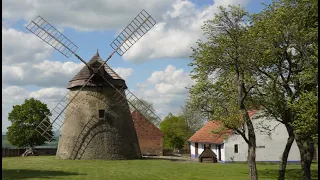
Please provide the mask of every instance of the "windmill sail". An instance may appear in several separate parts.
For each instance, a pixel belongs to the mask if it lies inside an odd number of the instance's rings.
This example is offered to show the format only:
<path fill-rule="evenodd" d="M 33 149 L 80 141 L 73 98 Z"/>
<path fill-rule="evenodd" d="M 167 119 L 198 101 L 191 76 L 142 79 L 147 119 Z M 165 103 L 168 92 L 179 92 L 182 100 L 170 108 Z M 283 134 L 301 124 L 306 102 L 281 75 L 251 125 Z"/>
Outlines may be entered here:
<path fill-rule="evenodd" d="M 115 39 L 110 45 L 117 53 L 117 54 L 121 56 L 131 47 L 145 34 L 156 24 L 156 21 L 144 10 L 142 10 L 129 24 Z"/>
<path fill-rule="evenodd" d="M 32 20 L 28 26 L 26 28 L 31 32 L 37 36 L 51 46 L 68 58 L 73 54 L 74 54 L 78 47 L 60 32 L 45 20 L 40 16 L 38 16 L 33 20 Z"/>

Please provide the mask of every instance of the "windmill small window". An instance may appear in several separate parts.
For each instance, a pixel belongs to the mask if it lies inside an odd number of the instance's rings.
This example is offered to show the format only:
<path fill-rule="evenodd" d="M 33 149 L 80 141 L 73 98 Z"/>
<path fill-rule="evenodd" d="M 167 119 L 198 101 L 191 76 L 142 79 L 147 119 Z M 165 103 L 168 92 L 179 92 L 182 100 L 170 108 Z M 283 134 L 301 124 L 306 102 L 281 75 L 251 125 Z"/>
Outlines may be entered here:
<path fill-rule="evenodd" d="M 105 119 L 105 110 L 99 110 L 99 119 Z"/>

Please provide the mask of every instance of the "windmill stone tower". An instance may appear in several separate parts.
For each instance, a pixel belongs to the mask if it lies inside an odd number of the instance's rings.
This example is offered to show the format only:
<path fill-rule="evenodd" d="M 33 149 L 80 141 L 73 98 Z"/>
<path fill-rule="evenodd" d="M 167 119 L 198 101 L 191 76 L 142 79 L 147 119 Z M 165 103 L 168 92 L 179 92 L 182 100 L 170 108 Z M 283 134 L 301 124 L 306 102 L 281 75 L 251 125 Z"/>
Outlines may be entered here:
<path fill-rule="evenodd" d="M 77 107 L 72 115 L 63 124 L 56 157 L 62 159 L 121 159 L 133 159 L 141 157 L 138 141 L 128 104 L 124 106 L 116 103 L 115 98 L 116 90 L 112 87 L 103 79 L 99 76 L 95 76 L 88 85 L 83 88 L 79 94 L 66 109 L 66 113 L 71 113 L 74 107 Z M 68 89 L 72 92 L 76 93 L 83 86 L 85 81 L 89 79 L 93 72 L 85 65 L 69 82 Z M 127 87 L 124 80 L 117 74 L 105 63 L 99 74 L 102 75 L 119 90 Z M 91 67 L 99 67 L 103 62 L 97 52 L 88 63 Z"/>

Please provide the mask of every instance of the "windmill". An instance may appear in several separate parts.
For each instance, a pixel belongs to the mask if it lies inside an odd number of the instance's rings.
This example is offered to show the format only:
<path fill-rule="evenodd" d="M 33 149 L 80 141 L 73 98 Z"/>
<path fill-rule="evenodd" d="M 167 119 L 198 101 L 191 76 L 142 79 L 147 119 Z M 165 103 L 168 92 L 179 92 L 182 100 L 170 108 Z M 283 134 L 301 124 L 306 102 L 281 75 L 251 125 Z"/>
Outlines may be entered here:
<path fill-rule="evenodd" d="M 50 142 L 53 138 L 51 131 L 56 132 L 61 131 L 56 157 L 62 159 L 133 159 L 142 157 L 139 146 L 130 111 L 130 109 L 134 109 L 146 117 L 160 119 L 153 111 L 133 94 L 127 87 L 124 80 L 111 69 L 106 63 L 116 53 L 121 56 L 131 47 L 156 24 L 155 20 L 143 9 L 115 39 L 110 45 L 114 49 L 105 61 L 101 59 L 98 51 L 88 63 L 75 52 L 79 48 L 60 32 L 40 16 L 34 19 L 26 28 L 69 59 L 72 54 L 85 64 L 78 74 L 69 82 L 68 87 L 69 91 L 62 99 L 40 123 L 35 130 L 43 136 Z"/>

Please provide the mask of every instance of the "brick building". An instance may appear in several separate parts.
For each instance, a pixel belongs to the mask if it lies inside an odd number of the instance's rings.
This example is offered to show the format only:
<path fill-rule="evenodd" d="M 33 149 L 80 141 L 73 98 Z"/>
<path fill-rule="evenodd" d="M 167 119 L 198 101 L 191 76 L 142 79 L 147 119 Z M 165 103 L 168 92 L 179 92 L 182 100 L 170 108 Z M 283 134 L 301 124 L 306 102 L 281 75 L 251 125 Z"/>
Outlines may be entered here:
<path fill-rule="evenodd" d="M 163 138 L 164 134 L 157 127 L 138 112 L 137 111 L 133 111 L 132 113 L 132 117 L 134 122 L 134 124 L 138 138 L 138 140 L 142 156 L 143 155 L 162 155 L 163 153 Z"/>

